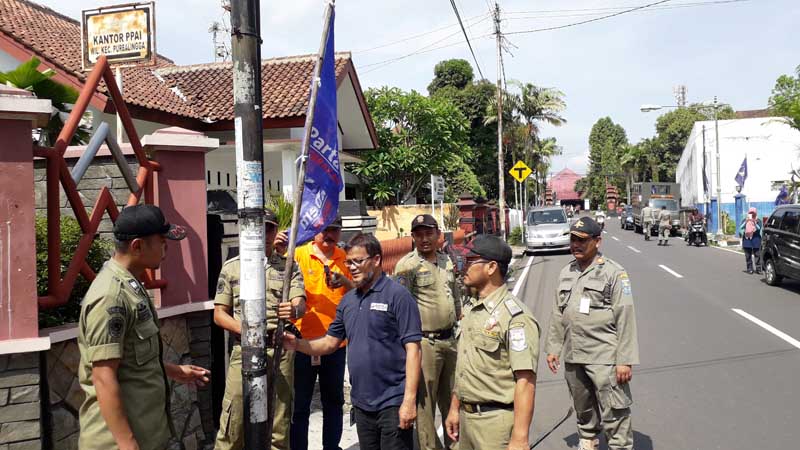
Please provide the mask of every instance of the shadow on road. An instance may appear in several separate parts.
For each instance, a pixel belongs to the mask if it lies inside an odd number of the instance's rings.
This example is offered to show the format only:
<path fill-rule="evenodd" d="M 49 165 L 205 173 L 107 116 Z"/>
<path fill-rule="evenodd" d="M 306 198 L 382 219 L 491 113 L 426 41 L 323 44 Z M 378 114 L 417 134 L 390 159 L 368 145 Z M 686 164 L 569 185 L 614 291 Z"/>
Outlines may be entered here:
<path fill-rule="evenodd" d="M 634 430 L 634 448 L 637 450 L 653 450 L 653 441 L 649 436 Z M 564 440 L 568 447 L 573 448 L 577 447 L 579 439 L 577 433 L 574 433 L 564 438 Z M 601 443 L 599 449 L 604 450 L 608 449 L 605 440 L 605 436 L 600 436 Z"/>
<path fill-rule="evenodd" d="M 767 285 L 765 278 L 760 274 L 760 282 L 765 285 L 771 288 L 775 288 L 780 289 L 796 294 L 800 294 L 800 282 L 792 279 L 784 278 L 779 285 L 775 286 L 771 286 Z"/>

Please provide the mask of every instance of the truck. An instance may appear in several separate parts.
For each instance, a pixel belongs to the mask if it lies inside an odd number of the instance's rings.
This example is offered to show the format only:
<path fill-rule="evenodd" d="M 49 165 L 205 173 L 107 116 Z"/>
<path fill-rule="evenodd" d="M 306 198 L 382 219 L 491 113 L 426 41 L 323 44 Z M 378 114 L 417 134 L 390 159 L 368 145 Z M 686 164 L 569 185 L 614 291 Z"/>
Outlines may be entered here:
<path fill-rule="evenodd" d="M 644 220 L 642 210 L 649 205 L 654 211 L 653 215 L 657 219 L 658 213 L 664 205 L 671 214 L 672 222 L 671 236 L 677 236 L 680 231 L 680 185 L 676 183 L 646 182 L 641 182 L 632 184 L 631 191 L 631 204 L 633 212 L 634 222 L 634 228 L 636 233 L 649 232 L 656 235 L 658 231 L 657 220 L 655 222 L 655 226 L 649 230 L 643 230 Z"/>

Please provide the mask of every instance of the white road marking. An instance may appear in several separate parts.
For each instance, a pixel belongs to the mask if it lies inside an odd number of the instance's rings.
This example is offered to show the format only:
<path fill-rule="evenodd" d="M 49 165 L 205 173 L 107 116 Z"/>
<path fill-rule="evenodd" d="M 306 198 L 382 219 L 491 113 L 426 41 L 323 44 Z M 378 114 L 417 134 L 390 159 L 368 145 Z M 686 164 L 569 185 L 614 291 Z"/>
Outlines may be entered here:
<path fill-rule="evenodd" d="M 616 240 L 614 241 L 619 241 L 619 240 L 616 236 L 612 236 L 612 239 Z"/>
<path fill-rule="evenodd" d="M 715 246 L 711 246 L 709 247 L 724 251 L 741 255 L 744 255 L 744 253 L 740 251 L 732 250 L 734 249 L 730 249 L 723 247 Z"/>
<path fill-rule="evenodd" d="M 748 313 L 740 309 L 732 308 L 732 311 L 747 319 L 756 324 L 795 347 L 800 349 L 800 342 L 787 334 L 779 330 L 763 321 Z"/>
<path fill-rule="evenodd" d="M 684 277 L 671 269 L 664 265 L 659 265 L 659 267 L 671 274 L 677 278 L 682 278 Z"/>
<path fill-rule="evenodd" d="M 627 246 L 627 248 L 628 248 L 632 251 L 636 253 L 641 253 L 641 251 L 637 249 L 632 246 Z"/>
<path fill-rule="evenodd" d="M 608 234 L 608 232 L 604 230 L 603 231 L 604 234 Z"/>
<path fill-rule="evenodd" d="M 516 297 L 526 277 L 534 259 L 534 256 L 530 256 L 528 260 L 520 277 L 518 278 L 512 291 L 512 294 Z"/>

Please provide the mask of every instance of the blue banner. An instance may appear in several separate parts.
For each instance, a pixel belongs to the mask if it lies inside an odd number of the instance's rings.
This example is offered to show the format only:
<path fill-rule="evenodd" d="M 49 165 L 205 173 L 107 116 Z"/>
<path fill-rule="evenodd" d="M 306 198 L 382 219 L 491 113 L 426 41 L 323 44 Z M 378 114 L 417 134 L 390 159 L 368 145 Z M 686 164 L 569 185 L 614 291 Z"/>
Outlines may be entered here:
<path fill-rule="evenodd" d="M 336 219 L 339 205 L 339 194 L 344 186 L 340 170 L 337 111 L 337 91 L 335 68 L 334 37 L 334 24 L 335 12 L 331 11 L 330 21 L 320 73 L 320 85 L 318 91 L 309 141 L 305 143 L 308 156 L 299 221 L 297 244 L 309 241 Z"/>
<path fill-rule="evenodd" d="M 740 187 L 743 188 L 748 175 L 747 160 L 746 155 L 735 178 L 735 180 Z"/>

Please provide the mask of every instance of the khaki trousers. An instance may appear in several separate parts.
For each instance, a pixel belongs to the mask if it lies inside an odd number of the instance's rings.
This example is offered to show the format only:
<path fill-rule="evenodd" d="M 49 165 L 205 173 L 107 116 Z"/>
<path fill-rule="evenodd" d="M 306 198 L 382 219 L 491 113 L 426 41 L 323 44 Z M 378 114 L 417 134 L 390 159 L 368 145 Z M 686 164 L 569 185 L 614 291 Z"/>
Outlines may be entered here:
<path fill-rule="evenodd" d="M 595 439 L 601 432 L 605 433 L 610 450 L 633 449 L 633 431 L 631 421 L 631 411 L 632 399 L 629 384 L 618 385 L 616 379 L 616 370 L 614 365 L 586 365 L 565 363 L 565 377 L 573 400 L 577 418 L 578 434 L 581 439 Z"/>
<path fill-rule="evenodd" d="M 241 347 L 237 345 L 233 347 L 231 354 L 220 418 L 220 424 L 214 448 L 216 450 L 242 450 L 244 446 L 242 376 Z M 293 401 L 293 380 L 294 352 L 283 351 L 281 359 L 275 388 L 277 398 L 273 423 L 273 431 L 271 445 L 272 450 L 290 450 L 289 436 Z M 273 349 L 267 349 L 267 356 L 271 362 L 273 353 Z M 269 365 L 271 371 L 271 363 Z"/>
<path fill-rule="evenodd" d="M 438 437 L 435 422 L 436 409 L 437 405 L 442 418 L 446 418 L 449 410 L 454 381 L 457 353 L 457 344 L 454 338 L 439 340 L 424 338 L 421 343 L 422 359 L 422 379 L 420 380 L 417 397 L 418 414 L 416 422 L 417 426 L 418 444 L 420 450 L 439 450 L 451 448 L 452 443 L 445 431 L 444 435 L 444 447 Z"/>
<path fill-rule="evenodd" d="M 461 409 L 460 415 L 458 450 L 505 450 L 510 440 L 514 422 L 514 411 L 501 409 L 484 412 L 469 413 Z"/>

